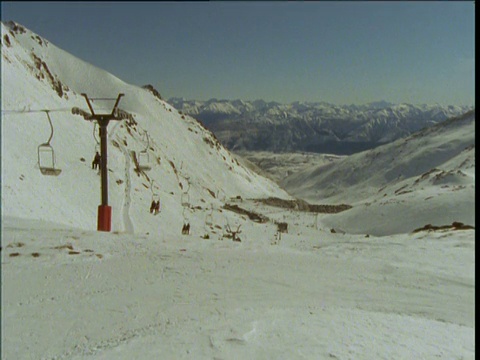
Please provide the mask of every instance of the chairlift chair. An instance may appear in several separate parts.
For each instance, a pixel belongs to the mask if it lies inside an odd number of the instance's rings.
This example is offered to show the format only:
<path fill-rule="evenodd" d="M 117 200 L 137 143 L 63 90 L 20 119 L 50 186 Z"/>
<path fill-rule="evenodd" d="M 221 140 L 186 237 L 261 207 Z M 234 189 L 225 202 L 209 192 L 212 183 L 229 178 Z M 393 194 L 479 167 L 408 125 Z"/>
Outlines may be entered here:
<path fill-rule="evenodd" d="M 205 222 L 208 226 L 212 226 L 213 224 L 213 218 L 212 214 L 207 214 L 206 217 Z"/>
<path fill-rule="evenodd" d="M 189 217 L 190 216 L 186 215 L 186 208 L 184 208 L 182 213 L 183 217 L 183 224 L 182 231 L 182 235 L 189 235 L 190 233 L 190 224 Z"/>
<path fill-rule="evenodd" d="M 37 150 L 38 154 L 38 162 L 39 168 L 42 174 L 45 175 L 57 176 L 61 173 L 61 169 L 55 168 L 55 154 L 52 146 L 48 143 L 45 143 L 38 146 Z"/>
<path fill-rule="evenodd" d="M 210 213 L 206 215 L 205 220 L 205 224 L 208 226 L 212 226 L 213 224 L 213 217 L 212 212 L 213 214 L 213 208 L 212 208 Z"/>
<path fill-rule="evenodd" d="M 61 173 L 61 169 L 55 168 L 55 154 L 53 148 L 50 144 L 50 142 L 53 136 L 54 131 L 52 123 L 49 115 L 49 111 L 45 110 L 51 129 L 51 133 L 49 138 L 47 142 L 39 145 L 37 149 L 38 161 L 38 165 L 40 170 L 43 175 L 57 176 Z"/>
<path fill-rule="evenodd" d="M 190 183 L 188 178 L 186 178 L 187 180 L 188 187 L 182 195 L 181 198 L 181 202 L 182 206 L 187 207 L 191 206 L 190 205 L 190 197 L 188 193 L 190 188 Z"/>
<path fill-rule="evenodd" d="M 181 201 L 182 206 L 187 207 L 190 205 L 190 198 L 188 193 L 186 192 L 185 192 L 182 194 Z"/>
<path fill-rule="evenodd" d="M 147 171 L 151 170 L 150 162 L 149 159 L 149 155 L 147 151 L 145 150 L 141 150 L 143 151 L 139 152 L 138 159 L 138 166 L 139 170 L 143 171 Z"/>
<path fill-rule="evenodd" d="M 138 166 L 139 170 L 143 171 L 147 171 L 151 170 L 150 160 L 148 152 L 149 144 L 149 137 L 147 132 L 145 132 L 143 137 L 146 137 L 147 144 L 145 149 L 139 152 L 138 157 Z"/>
<path fill-rule="evenodd" d="M 158 209 L 154 209 L 156 210 L 152 213 L 155 215 L 156 215 L 161 212 L 161 208 L 160 199 L 159 195 L 154 193 L 152 196 L 152 200 L 151 205 L 150 212 L 152 212 L 152 209 L 154 205 L 154 203 L 158 203 Z"/>

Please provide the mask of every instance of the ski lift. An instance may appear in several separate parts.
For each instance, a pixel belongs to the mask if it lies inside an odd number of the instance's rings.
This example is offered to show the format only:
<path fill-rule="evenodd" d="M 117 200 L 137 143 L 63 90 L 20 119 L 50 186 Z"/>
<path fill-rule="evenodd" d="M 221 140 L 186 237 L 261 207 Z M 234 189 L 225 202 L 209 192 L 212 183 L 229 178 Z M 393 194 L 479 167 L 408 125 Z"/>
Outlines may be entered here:
<path fill-rule="evenodd" d="M 188 193 L 186 192 L 182 194 L 182 198 L 181 200 L 182 206 L 187 207 L 190 205 L 190 198 Z"/>
<path fill-rule="evenodd" d="M 138 159 L 138 166 L 139 170 L 143 171 L 147 171 L 151 170 L 149 155 L 147 151 L 148 151 L 149 145 L 149 138 L 148 133 L 144 132 L 147 139 L 147 145 L 145 149 L 139 152 Z"/>
<path fill-rule="evenodd" d="M 156 203 L 160 203 L 160 196 L 159 194 L 155 192 L 154 187 L 154 179 L 150 180 L 150 189 L 152 193 L 151 203 L 153 204 L 154 202 Z"/>
<path fill-rule="evenodd" d="M 157 212 L 155 214 L 159 213 L 161 211 L 160 208 L 161 210 L 160 204 L 161 206 L 160 201 L 160 197 L 157 193 L 153 193 L 152 196 L 152 204 L 155 203 L 157 203 L 158 209 L 157 207 Z"/>
<path fill-rule="evenodd" d="M 150 213 L 154 213 L 152 214 L 157 215 L 161 210 L 160 205 L 160 201 L 159 199 L 157 200 L 152 200 L 152 202 L 150 206 Z"/>
<path fill-rule="evenodd" d="M 187 208 L 184 208 L 182 213 L 184 222 L 183 221 L 182 231 L 182 235 L 189 235 L 190 233 L 190 223 L 188 218 L 185 213 L 186 209 Z"/>
<path fill-rule="evenodd" d="M 182 194 L 181 198 L 181 202 L 182 206 L 187 207 L 191 206 L 190 205 L 190 197 L 188 193 L 190 186 L 190 184 L 187 178 L 188 187 L 186 191 Z"/>
<path fill-rule="evenodd" d="M 212 226 L 213 224 L 213 208 L 212 206 L 210 213 L 206 215 L 205 220 L 205 224 L 208 226 Z"/>
<path fill-rule="evenodd" d="M 139 170 L 143 171 L 147 171 L 151 170 L 151 166 L 149 164 L 149 155 L 146 151 L 142 151 L 139 153 L 138 160 L 138 166 Z"/>
<path fill-rule="evenodd" d="M 61 169 L 55 168 L 55 154 L 53 148 L 50 144 L 51 139 L 53 138 L 54 129 L 50 118 L 48 109 L 43 111 L 47 114 L 47 116 L 51 129 L 51 133 L 49 138 L 47 142 L 39 145 L 37 149 L 38 159 L 38 165 L 42 175 L 58 176 L 61 172 Z"/>

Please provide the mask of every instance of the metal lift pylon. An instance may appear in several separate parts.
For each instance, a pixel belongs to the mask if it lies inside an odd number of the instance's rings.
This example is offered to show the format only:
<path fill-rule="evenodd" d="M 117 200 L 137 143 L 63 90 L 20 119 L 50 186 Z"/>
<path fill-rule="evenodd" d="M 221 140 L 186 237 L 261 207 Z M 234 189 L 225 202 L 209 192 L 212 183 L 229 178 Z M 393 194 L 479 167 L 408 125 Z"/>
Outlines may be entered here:
<path fill-rule="evenodd" d="M 101 178 L 101 205 L 98 206 L 97 231 L 111 231 L 111 218 L 112 210 L 108 203 L 108 179 L 107 156 L 107 127 L 110 120 L 114 120 L 118 121 L 129 117 L 126 112 L 117 110 L 120 99 L 124 94 L 119 94 L 117 98 L 111 113 L 103 114 L 96 114 L 92 106 L 90 100 L 115 100 L 115 98 L 90 98 L 84 93 L 80 94 L 85 98 L 88 106 L 91 112 L 90 114 L 78 108 L 72 108 L 72 113 L 74 114 L 83 116 L 85 120 L 92 121 L 96 121 L 99 126 L 101 158 L 100 166 Z"/>

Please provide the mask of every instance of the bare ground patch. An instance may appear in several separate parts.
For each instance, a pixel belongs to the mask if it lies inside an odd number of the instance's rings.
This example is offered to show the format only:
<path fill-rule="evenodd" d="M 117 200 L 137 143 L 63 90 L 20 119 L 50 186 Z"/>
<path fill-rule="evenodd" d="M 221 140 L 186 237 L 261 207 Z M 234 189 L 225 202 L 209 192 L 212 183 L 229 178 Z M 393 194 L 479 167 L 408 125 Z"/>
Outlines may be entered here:
<path fill-rule="evenodd" d="M 255 222 L 261 223 L 265 223 L 269 221 L 268 217 L 265 216 L 261 214 L 248 210 L 241 208 L 238 205 L 226 204 L 223 207 L 223 209 L 231 211 L 239 214 L 248 216 L 249 219 Z"/>
<path fill-rule="evenodd" d="M 257 199 L 255 200 L 267 205 L 299 211 L 319 213 L 338 213 L 352 208 L 352 206 L 346 204 L 332 205 L 310 204 L 303 200 L 298 199 L 292 200 L 288 200 L 272 197 L 264 199 Z"/>
<path fill-rule="evenodd" d="M 475 229 L 475 227 L 468 225 L 466 225 L 460 222 L 454 222 L 450 225 L 434 226 L 435 225 L 428 224 L 423 227 L 413 230 L 413 234 L 421 231 L 428 231 L 449 230 L 464 230 Z"/>

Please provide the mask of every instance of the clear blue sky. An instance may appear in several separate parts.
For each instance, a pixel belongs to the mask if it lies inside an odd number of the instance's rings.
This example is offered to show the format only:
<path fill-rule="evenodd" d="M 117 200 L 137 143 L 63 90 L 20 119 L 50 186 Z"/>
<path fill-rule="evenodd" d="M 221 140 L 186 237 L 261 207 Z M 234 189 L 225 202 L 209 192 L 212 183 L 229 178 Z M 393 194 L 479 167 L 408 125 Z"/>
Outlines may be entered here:
<path fill-rule="evenodd" d="M 278 101 L 285 103 L 295 101 L 325 101 L 337 104 L 361 104 L 382 99 L 396 103 L 433 103 L 461 105 L 474 105 L 475 18 L 473 1 L 457 2 L 442 1 L 424 2 L 375 1 L 289 2 L 10 2 L 2 1 L 2 21 L 14 20 L 61 48 L 86 61 L 110 72 L 127 82 L 138 85 L 153 84 L 165 99 L 173 96 L 202 100 L 211 98 Z"/>

